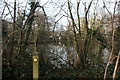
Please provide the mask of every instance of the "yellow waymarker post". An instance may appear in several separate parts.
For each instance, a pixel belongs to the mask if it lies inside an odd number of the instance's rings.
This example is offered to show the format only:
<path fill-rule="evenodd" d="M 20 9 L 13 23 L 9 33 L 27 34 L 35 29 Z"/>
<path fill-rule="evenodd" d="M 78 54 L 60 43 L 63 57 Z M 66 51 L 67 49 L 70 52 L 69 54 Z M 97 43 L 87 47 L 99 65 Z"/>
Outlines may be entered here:
<path fill-rule="evenodd" d="M 34 55 L 33 56 L 33 80 L 38 80 L 39 76 L 39 57 L 36 55 L 38 54 Z"/>

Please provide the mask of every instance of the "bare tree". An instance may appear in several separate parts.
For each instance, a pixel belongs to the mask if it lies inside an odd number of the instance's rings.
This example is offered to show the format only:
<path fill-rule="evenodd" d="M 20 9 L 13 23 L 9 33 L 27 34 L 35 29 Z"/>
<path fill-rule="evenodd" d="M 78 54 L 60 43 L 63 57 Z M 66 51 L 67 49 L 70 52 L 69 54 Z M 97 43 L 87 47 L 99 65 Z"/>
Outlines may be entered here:
<path fill-rule="evenodd" d="M 111 18 L 112 31 L 112 43 L 111 41 L 112 45 L 112 46 L 109 58 L 106 68 L 105 67 L 104 79 L 106 79 L 106 78 L 108 67 L 110 63 L 114 50 L 115 43 L 114 38 L 115 34 L 114 21 L 115 8 L 116 10 L 115 6 L 114 9 L 113 15 L 111 14 L 106 5 L 104 1 L 103 3 L 104 5 L 109 14 Z M 116 1 L 115 3 L 114 7 L 115 5 L 116 7 Z"/>

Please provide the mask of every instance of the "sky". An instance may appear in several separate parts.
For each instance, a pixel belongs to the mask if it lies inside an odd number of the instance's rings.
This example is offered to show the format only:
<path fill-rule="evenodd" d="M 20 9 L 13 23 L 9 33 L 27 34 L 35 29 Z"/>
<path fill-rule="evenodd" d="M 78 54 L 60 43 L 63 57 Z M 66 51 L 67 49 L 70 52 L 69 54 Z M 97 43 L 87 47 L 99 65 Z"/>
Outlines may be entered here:
<path fill-rule="evenodd" d="M 57 5 L 61 5 L 67 0 L 38 0 L 41 6 L 42 5 L 43 7 L 43 4 L 47 15 L 48 16 L 54 20 L 52 21 L 57 21 L 62 15 L 66 15 L 64 11 L 63 11 L 60 13 L 57 12 L 59 12 L 60 8 L 61 10 L 60 6 Z M 112 13 L 113 11 L 114 3 L 116 0 L 100 0 L 98 1 L 98 5 L 99 7 L 95 10 L 97 10 L 96 13 L 101 14 L 102 12 L 101 6 L 102 8 L 103 6 L 103 5 L 102 1 L 105 1 L 108 8 Z M 20 5 L 18 6 L 22 9 L 24 9 L 24 5 L 25 6 L 27 1 L 30 1 L 28 0 L 16 0 L 18 5 L 19 2 Z M 66 26 L 68 25 L 67 19 L 68 18 L 64 17 L 59 21 L 59 26 L 63 25 Z M 82 3 L 81 2 L 80 9 L 80 16 L 82 17 L 84 14 L 84 7 Z M 0 0 L 0 15 L 2 13 L 4 4 L 3 5 L 3 0 Z M 11 5 L 13 7 L 14 0 L 4 0 Z M 76 0 L 71 0 L 71 2 L 75 5 L 76 4 Z M 67 10 L 67 6 L 64 6 L 63 8 L 66 12 Z M 5 12 L 6 15 L 9 11 L 8 11 L 6 7 Z M 77 11 L 73 10 L 73 14 L 77 14 L 76 13 L 76 12 Z M 84 3 L 84 1 L 88 1 L 88 4 L 90 0 L 82 0 Z M 91 9 L 94 9 L 95 6 L 91 6 Z M 13 13 L 13 9 L 11 8 L 10 9 Z M 10 18 L 10 15 L 8 15 L 7 18 Z M 89 10 L 91 11 L 92 14 L 93 12 L 93 10 Z M 58 13 L 58 15 L 59 16 L 55 16 L 57 13 Z M 57 4 L 56 4 L 52 2 L 57 2 Z M 120 1 L 120 0 L 118 0 L 116 1 Z M 46 2 L 50 1 L 49 2 L 49 3 Z M 98 0 L 93 0 L 96 1 Z M 76 17 L 75 15 L 73 16 Z M 94 2 L 93 4 L 95 4 Z M 28 7 L 29 9 L 29 6 Z"/>

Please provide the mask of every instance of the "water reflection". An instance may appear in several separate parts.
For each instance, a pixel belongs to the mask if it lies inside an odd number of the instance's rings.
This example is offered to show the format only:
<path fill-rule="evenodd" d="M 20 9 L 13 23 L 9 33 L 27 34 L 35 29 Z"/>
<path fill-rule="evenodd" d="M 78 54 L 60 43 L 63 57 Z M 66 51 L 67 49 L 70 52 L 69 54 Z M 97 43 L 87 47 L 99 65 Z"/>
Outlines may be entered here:
<path fill-rule="evenodd" d="M 106 63 L 108 62 L 108 60 L 110 53 L 108 49 L 106 47 L 103 51 L 103 62 Z"/>
<path fill-rule="evenodd" d="M 51 63 L 57 66 L 58 67 L 60 67 L 60 64 L 69 65 L 67 64 L 72 64 L 74 59 L 74 62 L 77 58 L 77 56 L 76 52 L 72 46 L 70 46 L 68 47 L 63 44 L 59 43 L 61 44 L 38 44 L 37 47 L 38 52 L 43 53 L 44 53 L 44 55 L 45 59 L 50 58 L 51 59 Z"/>
<path fill-rule="evenodd" d="M 60 44 L 56 44 L 50 43 L 52 44 L 37 44 L 37 50 L 40 54 L 43 53 L 44 57 L 45 60 L 49 59 L 51 63 L 58 67 L 60 67 L 60 64 L 65 64 L 63 65 L 70 66 L 67 64 L 71 64 L 75 65 L 76 64 L 77 54 L 73 47 L 71 46 L 67 46 L 64 44 L 58 43 Z M 109 51 L 105 48 L 102 52 L 103 54 L 96 53 L 96 55 L 94 54 L 88 54 L 88 59 L 91 61 L 89 61 L 91 65 L 91 63 L 92 61 L 95 65 L 94 61 L 98 63 L 98 60 L 100 62 L 107 63 L 107 62 L 109 55 Z"/>

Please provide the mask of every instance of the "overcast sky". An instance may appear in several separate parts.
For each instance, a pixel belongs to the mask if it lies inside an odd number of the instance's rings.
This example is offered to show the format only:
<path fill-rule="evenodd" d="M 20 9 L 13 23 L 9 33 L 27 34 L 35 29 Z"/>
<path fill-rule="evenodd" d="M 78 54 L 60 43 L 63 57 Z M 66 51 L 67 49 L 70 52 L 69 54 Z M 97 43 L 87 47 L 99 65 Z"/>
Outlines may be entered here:
<path fill-rule="evenodd" d="M 61 13 L 59 13 L 57 17 L 54 17 L 54 15 L 58 13 L 60 9 L 61 8 L 57 6 L 60 5 L 61 5 L 67 0 L 50 0 L 48 1 L 50 2 L 46 4 L 46 3 L 48 0 L 37 0 L 41 3 L 39 4 L 42 5 L 47 4 L 45 6 L 44 7 L 47 15 L 50 17 L 55 19 L 55 21 L 61 17 L 62 15 L 66 15 L 64 12 L 63 10 Z M 113 11 L 114 3 L 116 0 L 99 0 L 98 3 L 98 9 L 97 10 L 99 11 L 96 11 L 100 13 L 97 14 L 101 14 L 100 11 L 103 11 L 100 9 L 104 6 L 103 5 L 102 1 L 105 1 L 108 8 L 112 13 Z M 20 6 L 18 6 L 22 9 L 24 9 L 24 7 L 29 0 L 16 0 L 18 5 L 19 2 Z M 62 18 L 59 22 L 59 24 L 65 25 L 63 24 L 68 25 L 66 24 L 67 22 L 67 18 L 66 17 Z M 84 7 L 82 3 L 81 2 L 80 9 L 80 13 L 81 11 L 80 16 L 84 15 Z M 1 0 L 0 1 L 0 15 L 3 10 L 3 7 L 4 5 L 2 1 L 4 0 L 1 1 Z M 13 7 L 14 0 L 5 0 L 5 1 L 11 5 Z M 76 4 L 76 0 L 72 0 L 70 1 L 74 4 Z M 7 14 L 9 12 L 7 8 L 5 10 L 5 14 Z M 88 4 L 90 0 L 82 0 L 82 2 L 88 1 Z M 92 5 L 91 9 L 94 9 L 94 6 Z M 62 8 L 66 10 L 67 6 L 65 7 Z M 57 4 L 51 3 L 53 2 L 57 2 Z M 90 10 L 92 14 L 93 11 L 94 10 Z M 12 10 L 14 9 L 10 8 L 11 11 L 14 11 Z M 9 14 L 8 19 L 10 16 Z M 120 0 L 118 0 L 116 1 L 120 1 Z M 73 14 L 75 12 L 74 10 Z M 96 1 L 98 0 L 93 0 Z M 95 4 L 94 2 L 93 4 Z M 28 7 L 29 9 L 29 6 Z"/>

